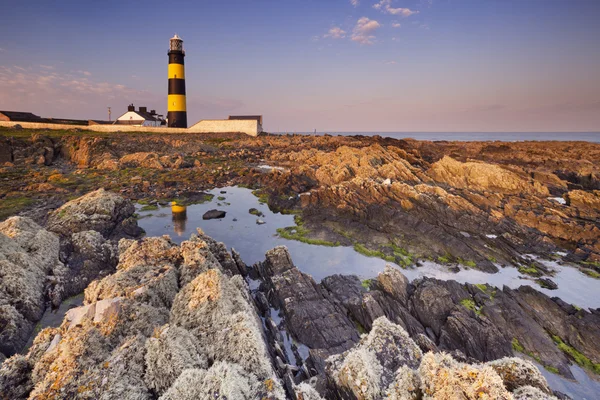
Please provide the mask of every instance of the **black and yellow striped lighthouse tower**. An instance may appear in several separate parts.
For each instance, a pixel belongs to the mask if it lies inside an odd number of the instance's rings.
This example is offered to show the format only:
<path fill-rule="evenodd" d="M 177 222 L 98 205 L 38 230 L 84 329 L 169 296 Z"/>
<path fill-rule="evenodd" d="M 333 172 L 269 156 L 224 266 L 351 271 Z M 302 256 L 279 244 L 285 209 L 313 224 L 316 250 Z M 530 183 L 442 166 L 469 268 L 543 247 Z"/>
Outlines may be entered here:
<path fill-rule="evenodd" d="M 168 127 L 187 128 L 186 98 L 184 61 L 185 53 L 183 49 L 183 40 L 175 34 L 170 40 L 170 46 L 168 54 L 169 58 L 168 77 L 168 115 Z"/>

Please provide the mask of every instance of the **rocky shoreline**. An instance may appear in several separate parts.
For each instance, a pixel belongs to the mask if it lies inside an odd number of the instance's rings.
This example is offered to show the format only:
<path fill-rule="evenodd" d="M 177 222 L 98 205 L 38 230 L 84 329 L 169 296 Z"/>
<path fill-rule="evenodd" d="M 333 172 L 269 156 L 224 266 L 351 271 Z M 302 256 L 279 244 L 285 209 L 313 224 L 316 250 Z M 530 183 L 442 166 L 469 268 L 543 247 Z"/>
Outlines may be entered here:
<path fill-rule="evenodd" d="M 139 239 L 129 200 L 101 189 L 69 202 L 49 215 L 46 230 L 27 217 L 12 217 L 0 224 L 2 272 L 14 274 L 12 281 L 3 279 L 0 287 L 2 342 L 11 345 L 0 349 L 7 358 L 0 369 L 1 399 L 79 398 L 176 399 L 196 398 L 345 399 L 430 399 L 459 398 L 547 399 L 568 397 L 552 392 L 535 366 L 521 357 L 524 353 L 566 377 L 572 377 L 568 367 L 576 353 L 588 361 L 593 374 L 600 354 L 600 312 L 581 310 L 526 286 L 513 290 L 426 279 L 410 283 L 398 269 L 389 267 L 366 285 L 355 276 L 333 275 L 318 283 L 295 267 L 285 246 L 266 252 L 265 261 L 248 267 L 237 253 L 200 232 L 178 246 L 166 236 Z M 84 284 L 84 306 L 69 309 L 59 327 L 41 329 L 27 353 L 20 352 L 44 310 Z M 292 338 L 291 352 L 287 351 L 282 332 Z M 282 317 L 278 323 L 272 319 L 277 309 Z M 81 275 L 83 283 L 71 277 Z"/>
<path fill-rule="evenodd" d="M 476 269 L 492 273 L 500 266 L 513 265 L 544 287 L 553 287 L 552 272 L 537 257 L 572 263 L 592 278 L 600 278 L 600 145 L 580 142 L 459 143 L 398 140 L 377 137 L 193 135 L 113 135 L 6 131 L 0 137 L 0 221 L 0 226 L 0 399 L 83 398 L 173 399 L 177 398 L 414 399 L 477 398 L 568 398 L 552 392 L 530 359 L 565 378 L 573 378 L 569 365 L 576 363 L 597 379 L 600 369 L 600 310 L 586 310 L 525 286 L 513 289 L 424 278 L 409 282 L 399 269 L 390 266 L 369 282 L 350 275 L 331 275 L 318 283 L 298 269 L 283 246 L 268 251 L 263 262 L 247 266 L 239 254 L 201 232 L 178 246 L 166 237 L 143 238 L 132 201 L 140 201 L 149 207 L 174 201 L 184 205 L 207 200 L 205 190 L 222 185 L 245 185 L 274 210 L 296 214 L 297 228 L 279 233 L 309 243 L 353 246 L 358 251 L 408 268 L 430 259 L 454 269 Z M 57 308 L 65 298 L 85 292 L 83 306 L 68 311 L 60 327 L 38 328 L 44 310 Z M 28 351 L 25 346 L 32 336 L 37 336 Z"/>

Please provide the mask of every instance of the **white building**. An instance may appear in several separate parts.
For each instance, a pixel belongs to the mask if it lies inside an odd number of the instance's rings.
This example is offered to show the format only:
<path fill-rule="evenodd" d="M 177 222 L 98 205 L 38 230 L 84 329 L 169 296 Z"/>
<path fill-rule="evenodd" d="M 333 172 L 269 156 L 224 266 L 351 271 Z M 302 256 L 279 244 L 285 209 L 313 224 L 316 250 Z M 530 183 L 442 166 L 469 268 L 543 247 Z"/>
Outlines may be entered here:
<path fill-rule="evenodd" d="M 128 106 L 128 111 L 116 119 L 115 124 L 120 125 L 142 126 L 147 127 L 159 127 L 165 125 L 165 121 L 162 115 L 157 115 L 154 109 L 148 112 L 146 107 L 139 107 L 139 111 L 136 111 L 134 105 L 132 104 Z"/>

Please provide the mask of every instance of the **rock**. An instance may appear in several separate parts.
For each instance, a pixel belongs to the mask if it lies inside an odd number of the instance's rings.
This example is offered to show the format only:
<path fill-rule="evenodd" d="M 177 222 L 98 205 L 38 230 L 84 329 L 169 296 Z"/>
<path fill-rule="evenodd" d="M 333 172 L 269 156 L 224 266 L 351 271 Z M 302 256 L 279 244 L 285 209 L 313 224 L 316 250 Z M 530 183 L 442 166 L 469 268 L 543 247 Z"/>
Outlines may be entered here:
<path fill-rule="evenodd" d="M 214 209 L 210 210 L 203 214 L 203 220 L 218 219 L 224 218 L 226 216 L 226 212 Z"/>
<path fill-rule="evenodd" d="M 274 400 L 285 399 L 284 390 L 271 379 L 261 380 L 251 372 L 245 370 L 238 365 L 224 362 L 216 362 L 209 370 L 193 369 L 185 369 L 175 383 L 159 400 L 173 400 L 216 399 L 265 399 Z"/>
<path fill-rule="evenodd" d="M 557 398 L 542 391 L 537 388 L 529 386 L 524 386 L 519 388 L 513 392 L 514 400 L 557 400 Z"/>
<path fill-rule="evenodd" d="M 119 161 L 120 165 L 125 168 L 139 168 L 137 167 L 146 168 L 157 169 L 161 170 L 165 168 L 164 167 L 159 157 L 156 153 L 150 152 L 138 152 L 125 155 Z"/>
<path fill-rule="evenodd" d="M 350 348 L 359 338 L 355 326 L 348 318 L 343 310 L 335 306 L 322 292 L 311 277 L 300 272 L 293 264 L 285 246 L 279 246 L 266 253 L 266 261 L 260 266 L 261 276 L 273 291 L 273 295 L 276 300 L 276 306 L 282 310 L 285 317 L 287 330 L 296 339 L 311 349 L 311 359 L 319 365 L 319 369 L 324 368 L 324 360 L 329 355 L 342 352 Z"/>
<path fill-rule="evenodd" d="M 146 341 L 146 354 L 145 358 L 146 370 L 144 379 L 148 387 L 154 390 L 160 395 L 171 387 L 184 370 L 189 368 L 208 369 L 208 363 L 206 357 L 191 333 L 186 330 L 176 326 L 165 325 L 164 327 L 158 328 L 156 333 Z"/>
<path fill-rule="evenodd" d="M 404 366 L 414 370 L 421 363 L 422 353 L 420 349 L 409 336 L 403 328 L 388 321 L 384 316 L 374 322 L 372 331 L 360 341 L 355 347 L 341 355 L 332 356 L 327 362 L 327 374 L 339 392 L 347 394 L 350 398 L 363 399 L 374 399 L 381 398 L 395 379 L 396 370 Z"/>
<path fill-rule="evenodd" d="M 256 220 L 256 224 L 258 225 L 262 225 L 267 223 L 263 220 L 259 218 L 259 219 Z"/>
<path fill-rule="evenodd" d="M 549 290 L 554 290 L 558 289 L 558 285 L 555 282 L 548 278 L 539 278 L 535 280 L 542 288 L 551 289 Z"/>
<path fill-rule="evenodd" d="M 0 397 L 2 400 L 23 399 L 27 399 L 29 392 L 33 389 L 33 384 L 31 381 L 31 365 L 25 357 L 21 355 L 15 355 L 0 365 Z"/>
<path fill-rule="evenodd" d="M 122 299 L 119 297 L 101 300 L 95 303 L 95 309 L 93 321 L 96 324 L 118 319 L 118 316 L 121 310 Z"/>
<path fill-rule="evenodd" d="M 53 276 L 60 277 L 64 271 L 64 266 L 59 260 L 59 240 L 56 235 L 43 229 L 29 218 L 21 217 L 12 217 L 0 223 L 0 351 L 6 356 L 10 356 L 19 351 L 24 346 L 35 323 L 41 318 L 45 308 L 46 294 L 52 291 L 58 282 L 49 282 L 46 276 Z"/>
<path fill-rule="evenodd" d="M 68 328 L 71 329 L 75 327 L 80 326 L 84 323 L 85 320 L 90 320 L 94 318 L 96 311 L 96 303 L 92 304 L 86 305 L 79 307 L 73 308 L 68 311 L 65 316 L 65 319 L 69 324 Z"/>
<path fill-rule="evenodd" d="M 171 324 L 189 330 L 194 336 L 208 358 L 215 361 L 224 361 L 238 364 L 247 371 L 250 371 L 260 379 L 272 379 L 273 373 L 267 350 L 262 334 L 262 327 L 252 305 L 243 279 L 239 276 L 229 278 L 217 269 L 212 269 L 199 275 L 179 292 L 174 300 L 171 312 Z"/>
<path fill-rule="evenodd" d="M 467 400 L 474 400 L 483 398 L 511 400 L 513 395 L 504 387 L 503 382 L 499 375 L 490 366 L 471 365 L 458 362 L 446 353 L 426 353 L 418 370 L 421 380 L 423 392 L 434 399 L 449 399 L 454 398 L 456 393 L 461 393 L 461 398 Z"/>
<path fill-rule="evenodd" d="M 99 232 L 91 230 L 74 233 L 68 241 L 68 257 L 66 261 L 68 268 L 68 272 L 64 283 L 65 291 L 64 296 L 71 296 L 82 292 L 89 283 L 98 278 L 113 272 L 118 262 L 117 247 L 114 242 L 105 239 Z"/>
<path fill-rule="evenodd" d="M 432 165 L 428 172 L 431 177 L 438 182 L 446 183 L 457 188 L 483 191 L 487 190 L 513 194 L 531 193 L 535 195 L 547 197 L 549 194 L 548 188 L 536 181 L 529 181 L 508 170 L 497 165 L 480 162 L 471 162 L 461 163 L 448 156 L 444 156 L 443 158 Z"/>
<path fill-rule="evenodd" d="M 265 215 L 262 212 L 255 208 L 250 208 L 248 212 L 253 215 L 257 216 L 258 217 L 262 217 Z"/>
<path fill-rule="evenodd" d="M 487 365 L 494 369 L 502 379 L 507 390 L 513 392 L 517 389 L 523 387 L 534 387 L 546 394 L 552 393 L 545 378 L 540 372 L 537 367 L 530 362 L 519 358 L 512 357 L 510 358 L 504 358 L 487 363 Z"/>
<path fill-rule="evenodd" d="M 50 214 L 47 225 L 47 229 L 64 237 L 70 237 L 73 233 L 92 230 L 99 232 L 106 238 L 135 237 L 142 233 L 132 216 L 135 210 L 131 201 L 111 192 L 99 189 L 67 203 Z"/>

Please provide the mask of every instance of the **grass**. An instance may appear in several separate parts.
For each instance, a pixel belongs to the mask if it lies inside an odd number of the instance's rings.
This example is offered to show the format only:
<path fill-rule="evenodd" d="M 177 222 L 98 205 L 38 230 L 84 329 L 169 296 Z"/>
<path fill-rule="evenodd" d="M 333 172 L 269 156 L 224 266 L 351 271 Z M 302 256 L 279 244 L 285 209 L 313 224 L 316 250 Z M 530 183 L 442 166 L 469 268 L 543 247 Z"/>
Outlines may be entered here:
<path fill-rule="evenodd" d="M 580 270 L 587 275 L 591 277 L 596 279 L 600 279 L 600 273 L 596 272 L 596 271 L 585 268 Z"/>
<path fill-rule="evenodd" d="M 528 267 L 526 266 L 520 265 L 522 266 L 519 266 L 518 270 L 520 273 L 532 276 L 537 276 L 539 275 L 539 271 L 533 266 Z"/>
<path fill-rule="evenodd" d="M 372 281 L 371 279 L 366 279 L 361 282 L 361 286 L 367 290 L 369 290 L 371 285 Z"/>
<path fill-rule="evenodd" d="M 14 215 L 30 206 L 34 203 L 34 200 L 29 197 L 23 196 L 10 197 L 6 196 L 0 200 L 0 220 L 3 220 L 9 217 Z"/>
<path fill-rule="evenodd" d="M 448 264 L 450 261 L 450 256 L 448 255 L 444 255 L 446 256 L 441 256 L 437 257 L 437 261 L 440 263 L 444 264 Z"/>
<path fill-rule="evenodd" d="M 476 268 L 476 264 L 474 261 L 468 260 L 463 260 L 461 257 L 457 258 L 458 263 L 466 267 L 471 268 Z"/>
<path fill-rule="evenodd" d="M 142 211 L 154 211 L 159 209 L 158 205 L 152 204 L 147 204 L 149 205 L 145 205 L 139 210 Z"/>
<path fill-rule="evenodd" d="M 296 226 L 292 227 L 278 228 L 277 231 L 280 237 L 290 240 L 294 240 L 309 244 L 333 247 L 339 246 L 341 244 L 338 242 L 334 242 L 318 239 L 313 239 L 306 236 L 311 232 L 309 230 L 301 226 Z"/>
<path fill-rule="evenodd" d="M 558 348 L 573 359 L 578 365 L 591 371 L 597 374 L 600 374 L 600 364 L 593 363 L 590 359 L 573 347 L 567 344 L 558 336 L 552 334 L 552 338 L 556 343 Z"/>
<path fill-rule="evenodd" d="M 476 313 L 476 315 L 480 316 L 481 314 L 481 309 L 477 307 L 473 299 L 462 299 L 460 302 L 461 305 L 466 308 Z"/>
<path fill-rule="evenodd" d="M 524 348 L 520 343 L 517 338 L 513 338 L 512 343 L 512 347 L 514 351 L 525 354 L 525 350 Z"/>
<path fill-rule="evenodd" d="M 258 198 L 259 203 L 264 204 L 268 203 L 269 195 L 261 190 L 259 189 L 252 191 L 252 194 Z"/>

